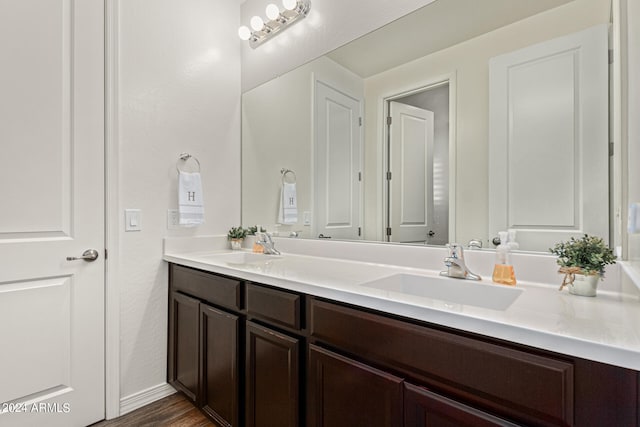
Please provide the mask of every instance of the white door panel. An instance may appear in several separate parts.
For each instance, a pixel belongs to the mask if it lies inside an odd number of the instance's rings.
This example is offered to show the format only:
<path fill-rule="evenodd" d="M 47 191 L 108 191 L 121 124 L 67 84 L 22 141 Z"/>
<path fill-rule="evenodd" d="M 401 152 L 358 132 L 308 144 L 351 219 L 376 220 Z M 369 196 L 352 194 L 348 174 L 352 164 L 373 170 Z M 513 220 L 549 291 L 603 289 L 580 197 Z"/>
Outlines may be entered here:
<path fill-rule="evenodd" d="M 360 175 L 362 159 L 361 127 L 359 122 L 361 105 L 360 101 L 342 93 L 319 81 L 316 81 L 315 94 L 315 153 L 314 216 L 316 235 L 321 234 L 327 237 L 343 239 L 361 239 L 361 188 Z"/>
<path fill-rule="evenodd" d="M 390 102 L 390 111 L 392 122 L 390 129 L 390 163 L 391 179 L 389 191 L 390 206 L 389 221 L 391 232 L 390 241 L 399 242 L 405 242 L 426 241 L 433 217 L 433 155 L 434 133 L 434 112 L 397 102 Z"/>
<path fill-rule="evenodd" d="M 490 225 L 490 237 L 497 236 L 498 231 L 513 228 L 519 230 L 517 234 L 521 249 L 546 251 L 556 242 L 586 233 L 597 235 L 607 239 L 609 233 L 608 180 L 608 47 L 606 26 L 598 26 L 581 32 L 562 37 L 493 58 L 490 62 Z"/>
<path fill-rule="evenodd" d="M 0 53 L 4 61 L 0 71 L 0 136 L 2 151 L 0 158 L 0 195 L 5 202 L 0 213 L 0 323 L 4 324 L 0 357 L 0 426 L 84 426 L 104 418 L 104 69 L 104 1 L 38 0 L 9 0 L 0 2 Z M 99 251 L 99 259 L 93 262 L 65 260 L 69 256 L 79 256 L 90 247 Z"/>

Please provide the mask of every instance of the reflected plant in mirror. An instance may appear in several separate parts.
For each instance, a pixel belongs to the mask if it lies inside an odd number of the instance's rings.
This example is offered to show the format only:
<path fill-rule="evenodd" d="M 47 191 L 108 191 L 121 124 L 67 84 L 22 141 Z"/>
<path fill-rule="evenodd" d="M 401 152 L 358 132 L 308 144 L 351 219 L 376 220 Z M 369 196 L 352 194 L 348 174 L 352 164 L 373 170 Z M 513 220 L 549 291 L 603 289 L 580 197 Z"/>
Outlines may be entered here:
<path fill-rule="evenodd" d="M 610 184 L 621 171 L 609 166 L 609 141 L 618 144 L 616 135 L 608 135 L 609 121 L 617 119 L 609 111 L 608 89 L 610 76 L 607 59 L 610 0 L 549 0 L 539 1 L 485 0 L 439 0 L 242 95 L 242 223 L 264 224 L 269 231 L 285 237 L 295 230 L 299 237 L 442 245 L 454 241 L 490 249 L 499 230 L 516 229 L 521 251 L 545 251 L 557 241 L 586 233 L 604 236 L 610 246 L 620 245 L 620 232 L 615 218 L 620 214 L 620 189 Z M 282 186 L 280 170 L 284 167 L 297 171 L 297 223 L 280 225 L 278 217 Z"/>

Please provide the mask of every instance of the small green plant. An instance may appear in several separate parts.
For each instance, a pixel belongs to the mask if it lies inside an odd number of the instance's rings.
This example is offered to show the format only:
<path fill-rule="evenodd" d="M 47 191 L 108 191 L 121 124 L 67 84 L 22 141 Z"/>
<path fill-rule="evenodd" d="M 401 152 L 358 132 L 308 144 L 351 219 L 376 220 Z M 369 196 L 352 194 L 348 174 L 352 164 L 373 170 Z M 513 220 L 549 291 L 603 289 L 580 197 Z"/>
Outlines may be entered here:
<path fill-rule="evenodd" d="M 558 256 L 557 264 L 562 267 L 573 267 L 580 268 L 585 275 L 592 275 L 597 274 L 603 277 L 606 264 L 614 264 L 616 260 L 613 250 L 606 245 L 602 238 L 586 235 L 579 239 L 573 237 L 567 242 L 561 242 L 549 249 L 552 254 Z"/>
<path fill-rule="evenodd" d="M 258 231 L 258 227 L 256 224 L 255 226 L 251 226 L 246 229 L 247 233 L 247 235 L 256 235 L 256 234 Z M 265 229 L 262 227 L 261 226 L 259 232 L 266 232 L 266 229 Z"/>
<path fill-rule="evenodd" d="M 240 226 L 236 227 L 233 227 L 229 230 L 227 236 L 229 241 L 230 240 L 243 239 L 245 238 L 247 234 L 247 230 Z"/>

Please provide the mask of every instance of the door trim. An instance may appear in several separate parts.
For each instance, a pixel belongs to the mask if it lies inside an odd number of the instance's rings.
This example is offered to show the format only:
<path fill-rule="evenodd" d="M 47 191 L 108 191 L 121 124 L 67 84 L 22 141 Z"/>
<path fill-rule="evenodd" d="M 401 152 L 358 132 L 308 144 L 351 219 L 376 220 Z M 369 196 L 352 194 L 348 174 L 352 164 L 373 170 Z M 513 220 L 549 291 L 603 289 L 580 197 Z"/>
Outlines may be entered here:
<path fill-rule="evenodd" d="M 117 262 L 119 255 L 118 221 L 120 208 L 118 203 L 119 189 L 118 173 L 119 169 L 118 118 L 118 48 L 119 0 L 106 0 L 105 7 L 105 160 L 105 247 L 109 253 L 105 260 L 105 419 L 117 418 L 121 413 L 120 400 L 120 292 L 118 277 Z"/>
<path fill-rule="evenodd" d="M 429 79 L 408 84 L 383 94 L 379 97 L 377 102 L 378 110 L 377 127 L 378 131 L 376 145 L 377 156 L 378 160 L 376 176 L 380 177 L 377 183 L 377 211 L 384 214 L 379 216 L 376 228 L 376 239 L 381 241 L 386 239 L 386 229 L 388 221 L 388 213 L 386 208 L 388 199 L 388 193 L 385 179 L 388 161 L 387 145 L 389 136 L 386 118 L 389 114 L 389 102 L 445 83 L 449 83 L 449 211 L 449 241 L 453 242 L 456 238 L 456 171 L 457 159 L 456 155 L 457 127 L 457 107 L 456 103 L 457 97 L 457 73 L 454 69 L 452 72 Z"/>

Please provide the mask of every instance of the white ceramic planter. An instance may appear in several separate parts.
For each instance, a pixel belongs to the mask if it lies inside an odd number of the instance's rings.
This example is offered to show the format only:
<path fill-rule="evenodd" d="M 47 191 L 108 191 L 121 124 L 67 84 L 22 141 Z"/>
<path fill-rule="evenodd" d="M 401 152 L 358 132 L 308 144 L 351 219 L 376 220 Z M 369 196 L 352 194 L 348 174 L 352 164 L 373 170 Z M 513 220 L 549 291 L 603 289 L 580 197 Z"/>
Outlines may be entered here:
<path fill-rule="evenodd" d="M 243 239 L 231 239 L 230 241 L 232 250 L 238 250 L 242 249 L 242 245 Z"/>
<path fill-rule="evenodd" d="M 591 275 L 575 274 L 575 279 L 571 285 L 569 285 L 569 290 L 571 294 L 583 296 L 595 297 L 597 289 L 598 282 L 600 279 L 600 275 Z"/>

